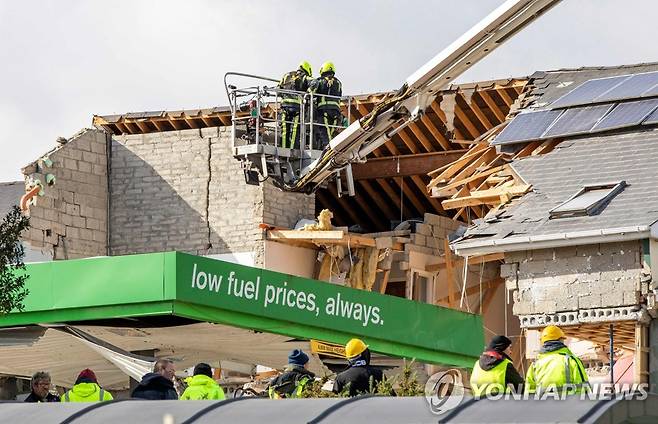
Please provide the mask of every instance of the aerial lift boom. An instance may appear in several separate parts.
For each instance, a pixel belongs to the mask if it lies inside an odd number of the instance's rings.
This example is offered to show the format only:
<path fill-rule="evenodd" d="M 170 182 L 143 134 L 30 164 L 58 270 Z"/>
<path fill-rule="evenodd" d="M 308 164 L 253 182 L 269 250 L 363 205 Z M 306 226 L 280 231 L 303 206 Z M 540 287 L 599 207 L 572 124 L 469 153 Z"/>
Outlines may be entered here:
<path fill-rule="evenodd" d="M 377 104 L 369 114 L 354 122 L 332 139 L 318 158 L 302 160 L 297 173 L 289 173 L 287 181 L 275 180 L 276 185 L 287 191 L 312 192 L 324 182 L 337 175 L 340 182 L 340 171 L 345 169 L 350 194 L 353 195 L 351 176 L 351 163 L 366 161 L 366 156 L 388 141 L 397 133 L 421 116 L 432 102 L 440 90 L 447 88 L 454 80 L 495 49 L 558 3 L 561 0 L 508 0 L 445 49 L 407 78 L 404 84 L 394 95 Z"/>

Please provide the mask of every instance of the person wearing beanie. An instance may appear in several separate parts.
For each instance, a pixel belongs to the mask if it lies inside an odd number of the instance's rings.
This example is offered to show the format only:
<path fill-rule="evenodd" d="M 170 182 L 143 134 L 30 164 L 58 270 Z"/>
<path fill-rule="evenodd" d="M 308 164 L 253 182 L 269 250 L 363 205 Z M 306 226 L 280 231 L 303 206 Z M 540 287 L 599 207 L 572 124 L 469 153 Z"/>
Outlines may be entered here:
<path fill-rule="evenodd" d="M 81 371 L 76 380 L 73 387 L 61 396 L 61 402 L 93 402 L 113 400 L 113 395 L 99 386 L 96 375 L 92 370 L 87 368 Z"/>
<path fill-rule="evenodd" d="M 589 388 L 588 378 L 582 361 L 572 353 L 564 343 L 566 337 L 562 329 L 554 325 L 549 325 L 541 332 L 541 339 L 542 347 L 535 361 L 527 370 L 525 389 L 529 393 L 543 392 L 553 390 L 564 391 L 569 394 L 581 394 Z"/>
<path fill-rule="evenodd" d="M 309 358 L 301 349 L 293 349 L 288 356 L 288 365 L 284 368 L 284 372 L 276 377 L 270 384 L 268 388 L 269 397 L 273 399 L 288 398 L 294 398 L 301 397 L 304 386 L 315 378 L 315 374 L 307 369 Z"/>
<path fill-rule="evenodd" d="M 484 395 L 494 395 L 504 392 L 511 392 L 512 388 L 517 393 L 521 393 L 523 386 L 524 380 L 515 368 L 510 357 L 512 341 L 508 338 L 502 335 L 497 335 L 491 340 L 486 349 L 481 355 L 478 361 L 475 362 L 470 380 L 471 388 L 475 397 L 480 397 Z"/>
<path fill-rule="evenodd" d="M 199 363 L 194 367 L 193 376 L 186 379 L 185 381 L 188 385 L 180 398 L 182 400 L 221 400 L 225 399 L 225 394 L 223 390 L 212 377 L 212 369 L 210 365 L 206 363 Z"/>

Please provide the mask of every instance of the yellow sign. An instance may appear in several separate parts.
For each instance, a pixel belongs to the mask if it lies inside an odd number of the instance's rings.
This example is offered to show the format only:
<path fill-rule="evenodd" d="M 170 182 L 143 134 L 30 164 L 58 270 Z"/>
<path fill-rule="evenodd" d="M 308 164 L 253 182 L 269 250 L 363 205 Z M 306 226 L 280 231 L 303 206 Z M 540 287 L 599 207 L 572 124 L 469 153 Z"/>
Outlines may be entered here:
<path fill-rule="evenodd" d="M 310 343 L 312 352 L 317 354 L 321 354 L 332 357 L 339 358 L 345 358 L 345 349 L 343 345 L 328 343 L 320 341 L 315 340 L 311 340 Z"/>

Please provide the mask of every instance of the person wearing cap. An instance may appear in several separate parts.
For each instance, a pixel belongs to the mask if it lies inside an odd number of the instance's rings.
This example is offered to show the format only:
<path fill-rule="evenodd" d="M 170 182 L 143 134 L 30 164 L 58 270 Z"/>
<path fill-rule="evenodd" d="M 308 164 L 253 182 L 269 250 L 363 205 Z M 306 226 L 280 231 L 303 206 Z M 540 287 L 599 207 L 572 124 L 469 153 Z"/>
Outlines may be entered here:
<path fill-rule="evenodd" d="M 300 397 L 306 384 L 315 378 L 315 374 L 307 369 L 309 358 L 301 349 L 295 349 L 288 355 L 288 365 L 284 368 L 284 372 L 275 378 L 270 384 L 268 390 L 269 397 L 273 399 L 286 398 L 296 398 Z"/>
<path fill-rule="evenodd" d="M 322 66 L 320 70 L 320 76 L 312 81 L 309 87 L 309 91 L 313 93 L 317 102 L 316 107 L 316 112 L 314 118 L 314 141 L 314 149 L 323 150 L 336 133 L 337 127 L 342 124 L 343 118 L 340 107 L 340 98 L 342 95 L 342 82 L 335 76 L 336 68 L 332 62 L 327 61 Z"/>
<path fill-rule="evenodd" d="M 88 402 L 109 401 L 114 399 L 111 393 L 101 388 L 94 372 L 90 369 L 84 369 L 78 376 L 73 387 L 61 396 L 61 402 Z"/>
<path fill-rule="evenodd" d="M 493 337 L 486 349 L 481 355 L 478 361 L 475 362 L 470 380 L 471 388 L 475 397 L 480 397 L 487 394 L 494 395 L 503 392 L 511 392 L 512 387 L 515 392 L 520 393 L 524 382 L 523 378 L 517 371 L 514 366 L 510 357 L 512 341 L 508 338 L 502 335 L 498 335 Z"/>
<path fill-rule="evenodd" d="M 555 390 L 560 391 L 564 390 L 570 394 L 583 392 L 589 385 L 587 376 L 582 361 L 578 358 L 565 346 L 564 341 L 566 337 L 563 331 L 557 326 L 552 325 L 545 327 L 541 334 L 542 347 L 538 356 L 534 363 L 530 366 L 526 375 L 525 390 L 529 393 L 534 393 Z"/>
<path fill-rule="evenodd" d="M 349 365 L 347 369 L 338 374 L 335 381 L 334 391 L 341 393 L 347 389 L 350 397 L 370 392 L 383 378 L 382 371 L 370 366 L 370 352 L 367 345 L 361 340 L 356 338 L 350 340 L 346 345 L 345 352 Z"/>
<path fill-rule="evenodd" d="M 302 61 L 297 69 L 285 74 L 280 81 L 277 88 L 286 91 L 280 93 L 281 103 L 280 121 L 281 123 L 281 147 L 295 149 L 299 149 L 299 138 L 300 140 L 299 128 L 301 107 L 303 103 L 304 95 L 308 90 L 312 75 L 312 68 L 308 61 Z"/>
<path fill-rule="evenodd" d="M 222 400 L 226 398 L 223 390 L 212 377 L 212 369 L 209 364 L 203 363 L 199 363 L 194 367 L 193 376 L 186 379 L 187 387 L 179 399 L 184 400 Z"/>

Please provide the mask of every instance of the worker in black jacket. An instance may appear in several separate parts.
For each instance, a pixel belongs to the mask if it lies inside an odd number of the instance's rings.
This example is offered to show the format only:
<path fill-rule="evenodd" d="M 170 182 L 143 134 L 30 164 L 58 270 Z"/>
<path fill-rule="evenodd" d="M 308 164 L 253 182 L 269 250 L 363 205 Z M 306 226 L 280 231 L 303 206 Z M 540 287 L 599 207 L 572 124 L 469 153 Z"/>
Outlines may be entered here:
<path fill-rule="evenodd" d="M 351 397 L 370 392 L 383 378 L 382 371 L 370 366 L 370 352 L 367 345 L 361 339 L 351 339 L 346 345 L 345 351 L 349 364 L 349 368 L 338 374 L 335 381 L 334 391 L 340 393 L 347 388 Z"/>
<path fill-rule="evenodd" d="M 303 117 L 300 116 L 301 108 L 305 94 L 309 89 L 312 73 L 311 65 L 306 61 L 302 61 L 296 70 L 289 72 L 284 75 L 279 83 L 278 88 L 286 91 L 279 94 L 281 101 L 281 110 L 280 114 L 281 130 L 281 147 L 288 148 L 299 149 L 300 129 L 300 121 Z"/>
<path fill-rule="evenodd" d="M 288 364 L 281 375 L 277 376 L 270 384 L 268 391 L 269 397 L 273 399 L 286 398 L 298 398 L 302 396 L 303 390 L 307 383 L 312 382 L 316 375 L 307 369 L 309 358 L 301 349 L 295 349 L 288 355 Z"/>
<path fill-rule="evenodd" d="M 30 403 L 57 402 L 61 401 L 59 397 L 50 393 L 51 383 L 51 377 L 49 373 L 44 371 L 39 371 L 32 376 L 31 383 L 31 394 L 23 401 Z"/>
<path fill-rule="evenodd" d="M 313 131 L 314 135 L 314 149 L 323 150 L 336 133 L 337 126 L 341 125 L 343 119 L 340 108 L 340 98 L 342 95 L 342 84 L 339 79 L 335 77 L 335 65 L 331 62 L 325 62 L 320 69 L 320 76 L 311 82 L 309 91 L 314 94 L 316 105 L 314 120 L 315 123 Z"/>
<path fill-rule="evenodd" d="M 137 387 L 132 391 L 132 397 L 149 400 L 178 400 L 178 395 L 174 387 L 173 381 L 175 376 L 175 368 L 172 361 L 165 359 L 160 359 L 154 365 L 153 372 L 145 374 Z"/>
<path fill-rule="evenodd" d="M 498 335 L 493 337 L 486 349 L 481 355 L 479 359 L 474 365 L 470 381 L 473 394 L 477 397 L 502 393 L 509 392 L 513 389 L 517 393 L 521 393 L 523 388 L 524 380 L 515 368 L 510 357 L 512 340 L 502 335 Z"/>

